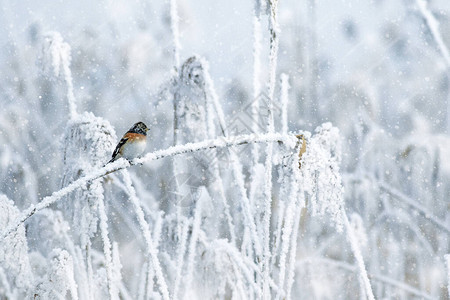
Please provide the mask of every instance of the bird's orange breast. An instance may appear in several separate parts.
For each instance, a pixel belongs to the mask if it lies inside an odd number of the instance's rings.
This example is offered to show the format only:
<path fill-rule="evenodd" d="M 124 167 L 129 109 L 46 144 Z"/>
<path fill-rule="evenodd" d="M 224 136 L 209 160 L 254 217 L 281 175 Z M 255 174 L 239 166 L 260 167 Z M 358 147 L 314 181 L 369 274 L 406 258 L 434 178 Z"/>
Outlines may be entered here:
<path fill-rule="evenodd" d="M 136 142 L 141 140 L 145 140 L 146 138 L 146 136 L 142 134 L 127 132 L 124 136 L 124 138 L 128 139 L 131 142 Z"/>

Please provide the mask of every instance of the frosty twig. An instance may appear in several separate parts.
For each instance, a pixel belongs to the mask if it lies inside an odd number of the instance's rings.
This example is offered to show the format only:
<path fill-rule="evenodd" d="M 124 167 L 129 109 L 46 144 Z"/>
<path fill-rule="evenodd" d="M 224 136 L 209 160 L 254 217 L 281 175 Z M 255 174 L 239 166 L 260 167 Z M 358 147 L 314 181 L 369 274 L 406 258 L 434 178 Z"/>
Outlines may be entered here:
<path fill-rule="evenodd" d="M 152 265 L 155 271 L 156 277 L 158 283 L 164 300 L 170 300 L 168 289 L 157 255 L 157 250 L 152 239 L 148 222 L 145 219 L 144 213 L 139 202 L 139 200 L 133 187 L 132 184 L 131 178 L 127 170 L 123 170 L 123 176 L 125 184 L 129 192 L 130 198 L 135 210 L 139 224 L 143 233 L 144 238 L 146 242 Z"/>
<path fill-rule="evenodd" d="M 253 135 L 246 135 L 234 136 L 226 138 L 219 138 L 211 140 L 207 140 L 196 143 L 188 143 L 183 145 L 173 146 L 166 149 L 156 151 L 148 154 L 141 158 L 137 158 L 130 162 L 123 159 L 118 160 L 94 171 L 77 180 L 49 196 L 45 197 L 42 201 L 35 205 L 32 205 L 21 214 L 19 218 L 8 227 L 1 235 L 4 238 L 15 230 L 32 215 L 56 202 L 66 195 L 77 189 L 85 186 L 90 182 L 94 180 L 105 176 L 113 172 L 130 167 L 130 166 L 161 159 L 167 157 L 188 153 L 196 152 L 202 150 L 216 148 L 222 148 L 252 143 L 261 143 L 280 142 L 292 147 L 296 144 L 296 137 L 293 135 L 286 135 L 274 133 L 273 134 Z"/>
<path fill-rule="evenodd" d="M 448 48 L 445 44 L 442 37 L 441 33 L 439 31 L 439 23 L 431 12 L 428 8 L 426 0 L 416 0 L 420 12 L 424 18 L 441 53 L 448 67 L 450 68 L 450 53 Z"/>
<path fill-rule="evenodd" d="M 263 294 L 264 298 L 270 297 L 269 284 L 268 280 L 270 271 L 269 260 L 270 262 L 270 246 L 269 248 L 270 234 L 271 206 L 272 202 L 272 174 L 273 144 L 268 144 L 266 149 L 265 174 L 264 192 L 265 200 L 265 205 L 263 223 L 263 238 L 264 236 L 263 253 Z M 268 133 L 274 133 L 274 124 L 273 107 L 276 73 L 278 49 L 278 29 L 277 14 L 278 0 L 269 0 L 269 8 L 270 12 L 269 19 L 270 43 L 269 66 L 268 99 L 268 112 L 267 129 Z"/>
<path fill-rule="evenodd" d="M 348 218 L 346 214 L 345 210 L 342 210 L 342 217 L 347 233 L 347 237 L 350 243 L 352 251 L 354 255 L 356 261 L 360 276 L 366 295 L 369 300 L 375 300 L 370 282 L 367 273 L 360 247 L 354 232 L 353 228 L 350 226 Z"/>
<path fill-rule="evenodd" d="M 378 182 L 379 188 L 389 194 L 396 199 L 404 203 L 412 208 L 429 221 L 449 234 L 450 234 L 450 226 L 437 218 L 435 215 L 420 205 L 415 201 L 396 189 L 386 183 Z"/>
<path fill-rule="evenodd" d="M 281 81 L 281 130 L 282 133 L 287 133 L 288 131 L 288 113 L 289 91 L 290 87 L 289 82 L 289 77 L 287 74 L 283 73 L 280 77 Z"/>
<path fill-rule="evenodd" d="M 114 282 L 113 277 L 113 270 L 112 249 L 111 242 L 108 236 L 108 225 L 107 223 L 108 219 L 105 208 L 104 200 L 102 196 L 98 198 L 98 208 L 100 221 L 99 225 L 101 230 L 101 234 L 103 242 L 103 248 L 105 256 L 105 264 L 107 276 L 108 288 L 110 299 L 115 299 L 113 300 L 119 299 L 118 294 L 118 290 Z"/>
<path fill-rule="evenodd" d="M 62 73 L 63 78 L 66 84 L 67 90 L 67 94 L 66 94 L 69 106 L 69 114 L 70 118 L 74 118 L 77 114 L 76 109 L 76 100 L 74 95 L 72 75 L 70 67 L 71 57 L 71 48 L 69 44 L 63 41 L 63 39 L 59 32 L 48 32 L 45 37 L 45 42 L 44 46 L 43 53 L 45 57 L 44 68 L 48 69 L 48 67 L 52 69 L 53 76 L 58 77 Z"/>
<path fill-rule="evenodd" d="M 171 28 L 173 36 L 174 50 L 174 60 L 175 68 L 177 71 L 180 66 L 180 57 L 179 53 L 181 48 L 181 46 L 179 38 L 179 25 L 178 27 L 179 20 L 178 13 L 177 0 L 170 0 L 170 8 L 171 24 Z"/>

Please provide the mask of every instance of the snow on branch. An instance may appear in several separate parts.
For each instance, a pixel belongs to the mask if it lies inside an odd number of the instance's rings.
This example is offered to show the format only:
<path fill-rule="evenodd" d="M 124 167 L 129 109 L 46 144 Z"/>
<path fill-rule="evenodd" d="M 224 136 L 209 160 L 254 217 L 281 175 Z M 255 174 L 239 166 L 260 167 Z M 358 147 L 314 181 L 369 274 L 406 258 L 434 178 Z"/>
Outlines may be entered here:
<path fill-rule="evenodd" d="M 252 143 L 264 143 L 277 142 L 282 143 L 289 147 L 295 147 L 297 139 L 294 134 L 290 135 L 275 133 L 258 135 L 253 134 L 228 137 L 222 137 L 215 139 L 207 140 L 196 143 L 189 143 L 182 145 L 178 145 L 146 154 L 144 157 L 135 159 L 130 162 L 124 159 L 120 159 L 101 168 L 97 169 L 82 177 L 63 188 L 46 197 L 36 205 L 30 205 L 15 221 L 10 224 L 2 234 L 1 237 L 4 238 L 17 229 L 20 225 L 37 212 L 49 206 L 68 194 L 79 188 L 84 187 L 94 180 L 105 176 L 113 172 L 127 168 L 131 166 L 164 158 L 182 154 L 196 152 L 202 150 L 216 148 L 222 148 Z"/>
<path fill-rule="evenodd" d="M 70 69 L 71 57 L 71 48 L 69 44 L 65 42 L 59 32 L 48 32 L 44 38 L 44 43 L 42 51 L 42 67 L 45 72 L 49 72 L 56 78 L 62 75 L 67 87 L 67 98 L 69 105 L 70 118 L 74 118 L 77 115 L 76 110 L 76 100 L 74 95 L 72 78 L 72 74 Z"/>
<path fill-rule="evenodd" d="M 344 210 L 342 210 L 342 217 L 345 227 L 347 230 L 347 239 L 349 240 L 351 248 L 355 258 L 357 265 L 360 277 L 361 284 L 365 291 L 366 295 L 369 300 L 375 300 L 375 299 L 364 262 L 361 250 L 357 236 L 354 229 L 350 224 L 347 216 Z"/>
<path fill-rule="evenodd" d="M 256 225 L 252 217 L 252 209 L 247 194 L 242 171 L 242 166 L 235 152 L 231 149 L 227 152 L 229 153 L 231 162 L 232 171 L 238 188 L 239 196 L 242 200 L 245 221 L 250 229 L 252 241 L 254 245 L 256 254 L 261 255 L 261 246 L 257 237 L 257 232 Z M 202 63 L 204 67 L 204 78 L 207 94 L 214 107 L 223 136 L 228 137 L 229 135 L 225 120 L 225 116 L 217 94 L 215 90 L 213 81 L 209 73 L 209 64 L 204 60 Z M 253 151 L 258 143 L 254 143 L 252 150 Z M 235 232 L 231 231 L 232 238 Z M 257 129 L 252 131 L 256 133 Z M 253 123 L 256 124 L 255 118 Z M 257 158 L 253 158 L 257 161 Z"/>
<path fill-rule="evenodd" d="M 380 282 L 396 288 L 396 289 L 405 291 L 410 294 L 421 298 L 426 299 L 432 300 L 437 299 L 428 294 L 415 288 L 414 287 L 403 282 L 398 281 L 389 277 L 378 274 L 369 274 L 368 276 L 374 281 Z M 328 266 L 345 270 L 351 272 L 357 272 L 357 266 L 350 264 L 346 262 L 328 258 L 306 258 L 308 259 L 301 260 L 296 263 L 296 268 L 305 268 L 304 264 L 310 264 L 316 266 L 319 264 L 329 265 Z"/>
<path fill-rule="evenodd" d="M 446 254 L 444 257 L 446 261 L 447 271 L 447 283 L 448 295 L 450 298 L 450 254 Z"/>
<path fill-rule="evenodd" d="M 301 157 L 301 170 L 303 178 L 303 188 L 310 197 L 310 203 L 312 214 L 323 215 L 327 214 L 335 224 L 338 231 L 341 231 L 343 227 L 342 212 L 344 209 L 343 188 L 339 168 L 341 158 L 339 130 L 330 123 L 325 123 L 316 129 L 316 134 L 307 141 L 307 151 L 302 147 L 299 154 Z"/>
<path fill-rule="evenodd" d="M 271 216 L 272 194 L 272 170 L 273 148 L 273 144 L 268 144 L 266 149 L 265 172 L 264 194 L 265 198 L 265 205 L 263 221 L 263 234 L 264 240 L 263 249 L 263 269 L 264 273 L 263 288 L 263 293 L 265 300 L 269 294 L 270 296 L 268 277 L 269 279 L 269 273 L 270 249 L 269 245 L 270 241 L 270 224 Z M 269 64 L 268 101 L 268 110 L 267 131 L 270 133 L 274 132 L 273 100 L 274 96 L 278 49 L 278 29 L 277 14 L 278 0 L 269 0 L 270 13 L 269 20 L 270 44 Z"/>
<path fill-rule="evenodd" d="M 79 300 L 77 289 L 77 285 L 75 281 L 74 270 L 74 264 L 72 256 L 65 250 L 57 248 L 52 251 L 51 256 L 53 257 L 49 267 L 49 272 L 42 278 L 37 279 L 42 281 L 37 286 L 34 292 L 34 299 L 65 299 L 69 291 L 71 295 L 70 299 Z"/>
<path fill-rule="evenodd" d="M 382 182 L 378 182 L 379 188 L 401 202 L 402 202 L 409 206 L 416 211 L 422 216 L 449 234 L 450 234 L 450 226 L 441 220 L 431 212 L 426 209 L 419 204 L 415 201 L 404 194 L 402 192 L 387 184 Z"/>
<path fill-rule="evenodd" d="M 28 246 L 25 231 L 25 227 L 19 225 L 14 227 L 14 230 L 10 231 L 11 235 L 0 239 L 0 270 L 7 270 L 4 280 L 1 281 L 4 286 L 9 282 L 11 286 L 15 286 L 21 288 L 25 288 L 32 285 L 33 277 L 31 266 L 28 255 Z M 15 219 L 20 213 L 18 208 L 14 205 L 13 201 L 9 199 L 4 195 L 0 193 L 0 209 L 3 213 L 0 217 L 0 227 L 4 228 L 13 223 Z"/>
<path fill-rule="evenodd" d="M 442 36 L 439 30 L 439 23 L 434 16 L 427 6 L 426 0 L 416 0 L 420 12 L 424 18 L 428 27 L 430 30 L 434 39 L 437 44 L 442 55 L 448 67 L 450 68 L 450 52 L 448 48 L 445 44 L 443 40 Z"/>
<path fill-rule="evenodd" d="M 164 300 L 169 300 L 170 298 L 166 281 L 163 275 L 159 260 L 157 256 L 158 251 L 154 244 L 153 240 L 151 236 L 150 229 L 148 222 L 145 220 L 145 216 L 140 204 L 139 200 L 133 187 L 131 178 L 128 172 L 124 169 L 123 174 L 124 182 L 129 192 L 130 199 L 134 207 L 138 221 L 144 236 L 151 259 L 152 265 L 155 271 L 156 278 L 158 283 Z"/>
<path fill-rule="evenodd" d="M 61 186 L 64 187 L 104 165 L 105 161 L 109 159 L 111 151 L 117 140 L 115 131 L 108 121 L 91 113 L 85 112 L 76 116 L 68 121 L 62 141 L 62 147 L 64 163 Z M 72 221 L 75 232 L 79 233 L 80 240 L 83 245 L 87 244 L 97 231 L 98 216 L 95 212 L 100 198 L 103 199 L 103 186 L 101 181 L 94 181 L 85 189 L 80 189 L 71 195 L 67 201 L 62 201 L 58 207 L 67 219 Z"/>
<path fill-rule="evenodd" d="M 417 212 L 421 216 L 429 221 L 437 227 L 443 230 L 448 234 L 450 234 L 450 226 L 443 221 L 432 212 L 420 204 L 420 199 L 414 199 L 405 194 L 391 185 L 385 182 L 383 182 L 374 177 L 367 173 L 363 174 L 374 184 L 373 185 L 378 187 L 382 191 L 390 195 L 394 199 L 408 206 Z"/>
<path fill-rule="evenodd" d="M 261 73 L 261 54 L 262 50 L 261 47 L 262 41 L 261 6 L 260 0 L 256 0 L 253 19 L 253 84 L 253 100 L 251 106 L 252 132 L 256 133 L 260 131 L 258 124 L 259 124 L 259 117 L 258 113 L 260 109 L 260 105 L 261 85 L 260 79 Z M 251 154 L 252 164 L 253 166 L 251 174 L 252 179 L 249 191 L 249 201 L 252 202 L 255 197 L 256 191 L 258 189 L 255 178 L 257 178 L 257 168 L 259 161 L 259 151 L 258 144 L 254 143 L 252 147 Z"/>
<path fill-rule="evenodd" d="M 115 299 L 113 300 L 119 299 L 118 294 L 118 290 L 113 279 L 113 272 L 114 266 L 112 256 L 112 247 L 111 242 L 108 235 L 108 218 L 106 213 L 104 201 L 103 197 L 99 195 L 98 200 L 99 224 L 101 232 L 101 236 L 103 241 L 103 249 L 105 257 L 105 265 L 107 278 L 107 282 L 110 299 Z"/>
<path fill-rule="evenodd" d="M 280 75 L 281 87 L 281 118 L 281 132 L 283 133 L 287 133 L 288 131 L 288 113 L 289 91 L 290 87 L 289 82 L 289 75 L 288 75 L 284 73 Z"/>
<path fill-rule="evenodd" d="M 287 196 L 287 205 L 285 214 L 277 218 L 284 223 L 282 231 L 277 235 L 281 242 L 279 264 L 280 269 L 279 274 L 279 281 L 278 285 L 280 289 L 275 299 L 280 299 L 281 295 L 280 293 L 284 286 L 286 270 L 291 271 L 294 264 L 292 260 L 287 264 L 287 261 L 289 250 L 291 254 L 296 252 L 294 243 L 296 243 L 297 237 L 296 231 L 298 226 L 296 220 L 301 214 L 300 210 L 304 207 L 304 195 L 301 191 L 300 184 L 301 180 L 299 167 L 300 155 L 297 155 L 306 143 L 305 139 L 303 136 L 299 137 L 298 144 L 294 150 L 295 151 L 293 156 L 289 157 L 289 161 L 284 168 L 283 174 L 286 178 L 283 190 L 284 192 L 283 198 Z M 288 296 L 291 288 L 287 289 Z"/>
<path fill-rule="evenodd" d="M 181 46 L 179 32 L 179 20 L 178 11 L 177 0 L 170 0 L 170 8 L 171 24 L 171 28 L 173 36 L 174 50 L 174 60 L 175 68 L 177 71 L 180 65 L 180 52 Z"/>

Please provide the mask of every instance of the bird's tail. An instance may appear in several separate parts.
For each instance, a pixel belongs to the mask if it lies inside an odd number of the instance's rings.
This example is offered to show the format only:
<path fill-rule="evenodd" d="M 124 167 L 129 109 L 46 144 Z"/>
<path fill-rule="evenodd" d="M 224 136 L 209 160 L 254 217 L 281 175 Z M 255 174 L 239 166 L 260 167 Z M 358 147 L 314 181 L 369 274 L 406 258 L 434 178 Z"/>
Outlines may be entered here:
<path fill-rule="evenodd" d="M 110 163 L 114 162 L 115 161 L 114 157 L 112 158 L 106 163 L 101 167 L 104 167 Z"/>

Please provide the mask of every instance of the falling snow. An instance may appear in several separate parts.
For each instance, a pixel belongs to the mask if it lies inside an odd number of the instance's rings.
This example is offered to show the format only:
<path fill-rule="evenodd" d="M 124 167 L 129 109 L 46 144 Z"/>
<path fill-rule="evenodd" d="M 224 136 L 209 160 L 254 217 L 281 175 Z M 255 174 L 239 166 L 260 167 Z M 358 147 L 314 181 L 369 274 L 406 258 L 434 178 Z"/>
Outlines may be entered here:
<path fill-rule="evenodd" d="M 64 2 L 27 0 L 3 2 L 0 11 L 0 185 L 0 299 L 436 299 L 450 299 L 450 285 L 450 4 L 446 0 L 384 1 L 281 0 L 227 1 L 90 1 Z M 107 163 L 122 133 L 140 120 L 149 126 L 146 151 L 139 157 Z"/>

